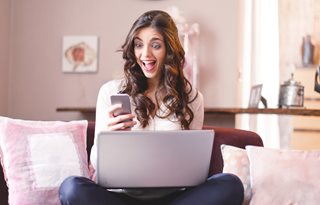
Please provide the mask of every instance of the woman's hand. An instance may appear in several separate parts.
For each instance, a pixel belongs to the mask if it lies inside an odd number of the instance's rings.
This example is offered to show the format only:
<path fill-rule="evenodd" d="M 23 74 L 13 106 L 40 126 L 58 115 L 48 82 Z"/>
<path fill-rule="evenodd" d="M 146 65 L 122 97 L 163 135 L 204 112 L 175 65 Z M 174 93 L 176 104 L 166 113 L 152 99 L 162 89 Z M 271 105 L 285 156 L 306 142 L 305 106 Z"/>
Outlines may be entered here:
<path fill-rule="evenodd" d="M 110 106 L 107 115 L 108 115 L 107 128 L 108 131 L 123 130 L 131 130 L 131 129 L 137 122 L 134 120 L 135 116 L 136 115 L 130 114 L 123 114 L 116 116 L 114 114 L 117 110 L 121 109 L 122 105 L 120 104 L 115 104 Z"/>

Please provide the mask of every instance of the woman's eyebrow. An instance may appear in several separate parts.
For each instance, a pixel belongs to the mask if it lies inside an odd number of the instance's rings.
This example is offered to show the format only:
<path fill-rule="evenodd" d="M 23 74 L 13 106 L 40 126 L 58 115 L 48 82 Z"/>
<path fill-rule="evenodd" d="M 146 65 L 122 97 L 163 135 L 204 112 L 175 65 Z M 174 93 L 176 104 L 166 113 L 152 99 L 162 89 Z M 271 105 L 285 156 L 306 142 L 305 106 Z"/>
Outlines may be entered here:
<path fill-rule="evenodd" d="M 155 37 L 151 38 L 151 41 L 160 40 L 158 41 L 163 41 L 163 39 L 159 37 Z"/>
<path fill-rule="evenodd" d="M 152 41 L 158 41 L 156 40 L 160 41 L 163 41 L 163 39 L 159 37 L 153 37 L 150 39 L 150 43 Z M 136 37 L 135 36 L 133 40 L 136 41 L 134 40 L 144 41 L 142 39 L 137 36 Z"/>

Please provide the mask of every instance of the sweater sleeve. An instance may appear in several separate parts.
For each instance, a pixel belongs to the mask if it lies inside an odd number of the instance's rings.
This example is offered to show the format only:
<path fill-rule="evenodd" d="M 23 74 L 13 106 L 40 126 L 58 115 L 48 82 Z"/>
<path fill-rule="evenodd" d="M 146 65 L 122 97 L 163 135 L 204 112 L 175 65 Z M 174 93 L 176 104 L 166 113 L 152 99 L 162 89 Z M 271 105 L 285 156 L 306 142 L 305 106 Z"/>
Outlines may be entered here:
<path fill-rule="evenodd" d="M 204 101 L 202 93 L 200 91 L 194 90 L 194 95 L 192 95 L 193 97 L 196 95 L 196 91 L 198 94 L 195 100 L 190 104 L 190 108 L 192 109 L 194 116 L 194 118 L 190 125 L 190 129 L 195 130 L 201 130 L 203 126 L 204 120 Z"/>
<path fill-rule="evenodd" d="M 101 86 L 98 93 L 96 105 L 95 129 L 95 134 L 93 147 L 92 147 L 90 159 L 92 164 L 94 168 L 96 168 L 97 160 L 97 135 L 102 131 L 106 131 L 107 126 L 106 126 L 109 119 L 107 112 L 111 103 L 110 96 L 119 92 L 121 88 L 121 80 L 114 80 L 108 82 Z"/>

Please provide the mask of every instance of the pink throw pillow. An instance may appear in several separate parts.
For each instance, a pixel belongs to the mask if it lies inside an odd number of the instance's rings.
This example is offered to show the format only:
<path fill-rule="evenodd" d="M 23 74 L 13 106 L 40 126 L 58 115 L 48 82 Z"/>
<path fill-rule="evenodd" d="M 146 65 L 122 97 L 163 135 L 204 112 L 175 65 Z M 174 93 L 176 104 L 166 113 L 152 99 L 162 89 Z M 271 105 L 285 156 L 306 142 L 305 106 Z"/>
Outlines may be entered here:
<path fill-rule="evenodd" d="M 86 147 L 86 139 L 87 121 L 72 121 L 68 122 L 56 121 L 32 121 L 12 119 L 4 117 L 0 117 L 0 156 L 9 192 L 9 204 L 16 205 L 60 205 L 58 191 L 61 182 L 67 177 L 73 175 L 89 177 Z"/>
<path fill-rule="evenodd" d="M 246 150 L 236 147 L 228 145 L 221 145 L 221 149 L 224 165 L 223 169 L 223 173 L 231 173 L 239 177 L 243 184 L 244 190 L 244 198 L 243 205 L 248 205 L 250 201 L 251 197 L 250 173 L 249 166 L 249 161 Z"/>
<path fill-rule="evenodd" d="M 292 204 L 302 204 L 315 205 L 319 204 L 320 198 L 320 179 L 319 175 L 320 165 L 320 151 L 285 150 L 267 148 L 251 146 L 246 147 L 250 163 L 251 184 L 252 190 L 252 197 L 250 205 L 266 205 L 275 204 L 279 205 Z"/>

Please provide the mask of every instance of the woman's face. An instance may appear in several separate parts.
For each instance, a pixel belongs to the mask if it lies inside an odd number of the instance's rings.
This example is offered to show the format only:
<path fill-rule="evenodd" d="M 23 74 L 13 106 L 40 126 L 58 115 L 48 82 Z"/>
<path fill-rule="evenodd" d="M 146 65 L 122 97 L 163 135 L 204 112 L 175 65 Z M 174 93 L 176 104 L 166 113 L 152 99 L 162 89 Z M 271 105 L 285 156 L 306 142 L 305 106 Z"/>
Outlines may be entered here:
<path fill-rule="evenodd" d="M 161 70 L 164 66 L 164 61 L 166 54 L 166 48 L 164 42 L 163 36 L 157 31 L 153 28 L 149 27 L 145 27 L 139 31 L 134 39 L 134 51 L 137 62 L 141 68 L 145 76 L 150 80 L 154 81 L 154 82 L 158 81 L 161 75 Z"/>

